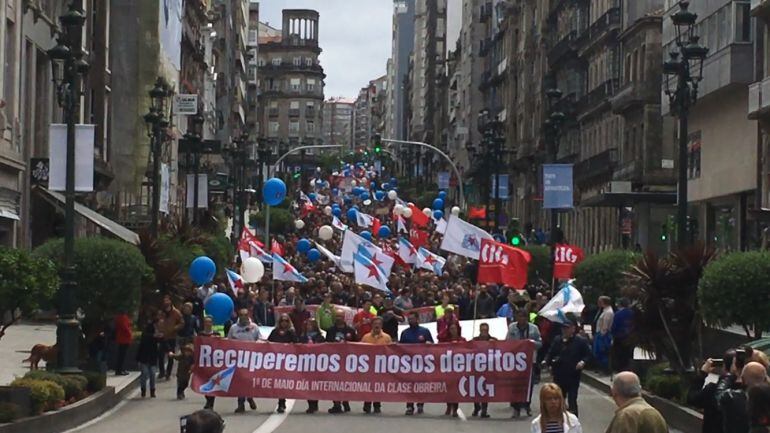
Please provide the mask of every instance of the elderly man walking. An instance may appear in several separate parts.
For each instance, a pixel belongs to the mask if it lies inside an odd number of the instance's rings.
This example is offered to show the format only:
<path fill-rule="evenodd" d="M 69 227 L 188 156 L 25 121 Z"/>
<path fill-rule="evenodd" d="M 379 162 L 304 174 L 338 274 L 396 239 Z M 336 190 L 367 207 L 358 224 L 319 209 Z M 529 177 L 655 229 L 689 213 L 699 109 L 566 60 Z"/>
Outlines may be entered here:
<path fill-rule="evenodd" d="M 616 375 L 612 385 L 612 397 L 618 407 L 614 417 L 605 433 L 669 433 L 666 422 L 660 413 L 643 399 L 641 395 L 641 386 L 639 378 L 635 373 L 626 371 Z"/>

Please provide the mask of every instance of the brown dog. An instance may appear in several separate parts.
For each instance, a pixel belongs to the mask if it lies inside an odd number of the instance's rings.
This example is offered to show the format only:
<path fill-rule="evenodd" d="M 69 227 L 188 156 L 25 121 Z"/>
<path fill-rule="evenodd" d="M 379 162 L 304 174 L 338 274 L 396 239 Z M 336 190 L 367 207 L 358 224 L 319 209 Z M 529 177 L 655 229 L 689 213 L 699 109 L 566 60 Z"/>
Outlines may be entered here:
<path fill-rule="evenodd" d="M 57 352 L 57 345 L 50 346 L 43 344 L 35 344 L 30 351 L 30 356 L 22 361 L 24 363 L 29 361 L 31 370 L 39 370 L 39 363 L 42 359 L 46 364 L 54 362 L 56 360 Z"/>

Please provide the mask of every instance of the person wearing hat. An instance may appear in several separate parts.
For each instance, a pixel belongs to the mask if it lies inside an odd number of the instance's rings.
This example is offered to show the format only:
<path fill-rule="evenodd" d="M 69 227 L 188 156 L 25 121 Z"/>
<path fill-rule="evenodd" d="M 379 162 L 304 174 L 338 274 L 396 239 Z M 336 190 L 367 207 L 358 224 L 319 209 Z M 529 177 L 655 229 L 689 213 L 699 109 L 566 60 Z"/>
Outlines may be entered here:
<path fill-rule="evenodd" d="M 562 321 L 562 333 L 561 338 L 556 338 L 553 342 L 544 362 L 551 369 L 554 381 L 561 388 L 567 399 L 570 412 L 578 416 L 577 396 L 583 370 L 591 355 L 591 349 L 586 340 L 577 335 L 577 322 L 573 314 L 567 314 Z"/>

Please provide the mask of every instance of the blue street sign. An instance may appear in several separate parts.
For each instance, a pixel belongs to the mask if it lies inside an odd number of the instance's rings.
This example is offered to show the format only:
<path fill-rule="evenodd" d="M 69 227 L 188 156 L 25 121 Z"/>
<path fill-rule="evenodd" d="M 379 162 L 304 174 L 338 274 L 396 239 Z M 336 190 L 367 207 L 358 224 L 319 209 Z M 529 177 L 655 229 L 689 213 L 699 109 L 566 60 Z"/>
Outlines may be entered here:
<path fill-rule="evenodd" d="M 499 174 L 498 177 L 500 181 L 499 192 L 500 199 L 505 200 L 509 198 L 509 174 Z M 492 198 L 497 198 L 496 193 L 498 192 L 496 184 L 497 184 L 494 174 L 491 177 L 492 186 L 491 195 Z"/>
<path fill-rule="evenodd" d="M 543 200 L 545 209 L 569 209 L 573 208 L 573 164 L 543 164 Z"/>

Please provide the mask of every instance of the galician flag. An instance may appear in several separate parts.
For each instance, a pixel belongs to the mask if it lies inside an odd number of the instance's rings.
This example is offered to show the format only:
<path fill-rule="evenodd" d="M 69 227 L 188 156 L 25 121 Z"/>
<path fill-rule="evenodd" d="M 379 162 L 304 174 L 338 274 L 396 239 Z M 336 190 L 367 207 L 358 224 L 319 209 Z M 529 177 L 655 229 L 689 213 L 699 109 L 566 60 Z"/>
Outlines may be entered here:
<path fill-rule="evenodd" d="M 341 222 L 339 218 L 335 216 L 334 216 L 332 220 L 332 226 L 335 228 L 344 232 L 348 229 L 348 226 Z"/>
<path fill-rule="evenodd" d="M 386 277 L 389 277 L 393 266 L 395 262 L 395 259 L 389 255 L 379 247 L 369 243 L 359 245 L 357 253 L 363 255 L 373 262 L 382 272 Z"/>
<path fill-rule="evenodd" d="M 425 269 L 431 271 L 440 276 L 443 274 L 443 268 L 447 260 L 429 251 L 424 248 L 420 247 L 417 252 L 415 266 L 420 269 Z"/>
<path fill-rule="evenodd" d="M 322 245 L 316 242 L 316 246 L 319 251 L 323 254 L 339 268 L 340 266 L 340 256 L 333 254 L 330 250 L 326 248 Z"/>
<path fill-rule="evenodd" d="M 204 384 L 199 387 L 199 392 L 203 394 L 208 394 L 218 392 L 228 392 L 236 366 L 234 365 L 215 374 Z"/>
<path fill-rule="evenodd" d="M 564 284 L 560 290 L 537 314 L 548 319 L 553 322 L 564 323 L 567 321 L 566 313 L 572 313 L 579 316 L 582 312 L 585 306 L 581 293 L 577 290 L 573 284 L 574 279 Z"/>
<path fill-rule="evenodd" d="M 357 253 L 362 253 L 371 260 L 375 262 L 380 262 L 383 272 L 386 276 L 390 274 L 394 259 L 386 255 L 379 247 L 368 241 L 359 235 L 354 233 L 350 230 L 346 230 L 344 236 L 339 268 L 344 272 L 352 273 L 355 271 L 354 266 L 354 255 Z"/>
<path fill-rule="evenodd" d="M 399 215 L 400 216 L 396 216 L 397 229 L 397 233 L 406 233 L 408 234 L 409 232 L 406 227 L 405 221 L 403 217 Z"/>
<path fill-rule="evenodd" d="M 374 223 L 375 218 L 373 216 L 366 214 L 362 212 L 358 212 L 356 213 L 357 217 L 357 223 L 359 227 L 364 227 L 366 228 L 372 226 Z"/>
<path fill-rule="evenodd" d="M 398 254 L 401 259 L 404 263 L 411 264 L 416 263 L 417 257 L 417 249 L 405 238 L 399 236 L 398 250 Z"/>
<path fill-rule="evenodd" d="M 481 241 L 484 239 L 495 240 L 489 233 L 465 221 L 454 215 L 450 215 L 440 249 L 449 252 L 477 260 L 479 259 L 481 248 Z"/>
<path fill-rule="evenodd" d="M 227 278 L 231 289 L 233 294 L 237 296 L 240 291 L 244 289 L 244 283 L 242 277 L 238 274 L 230 269 L 226 269 Z"/>
<path fill-rule="evenodd" d="M 391 291 L 387 288 L 387 276 L 383 273 L 382 269 L 371 260 L 363 254 L 356 253 L 354 256 L 354 268 L 355 282 L 358 284 L 366 285 L 388 293 Z"/>
<path fill-rule="evenodd" d="M 303 283 L 307 282 L 307 278 L 301 274 L 288 262 L 282 257 L 276 253 L 273 253 L 273 280 L 296 282 Z"/>

